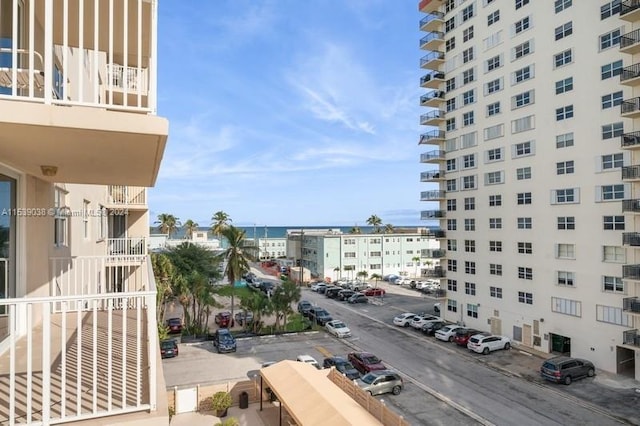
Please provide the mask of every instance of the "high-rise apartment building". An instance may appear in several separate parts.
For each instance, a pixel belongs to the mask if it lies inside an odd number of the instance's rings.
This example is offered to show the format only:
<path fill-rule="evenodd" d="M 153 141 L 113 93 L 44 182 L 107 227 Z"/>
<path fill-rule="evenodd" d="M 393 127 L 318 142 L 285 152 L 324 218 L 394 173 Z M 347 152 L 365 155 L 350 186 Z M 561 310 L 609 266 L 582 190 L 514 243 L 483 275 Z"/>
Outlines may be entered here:
<path fill-rule="evenodd" d="M 432 147 L 420 156 L 422 162 L 430 165 L 420 178 L 437 188 L 422 192 L 421 199 L 438 206 L 422 212 L 422 219 L 440 221 L 446 276 L 447 302 L 442 311 L 446 319 L 507 336 L 522 345 L 550 353 L 564 353 L 593 360 L 600 369 L 640 379 L 640 150 L 640 5 L 639 1 L 527 0 L 421 0 L 418 7 L 422 14 L 420 48 L 426 51 L 419 64 L 426 71 L 419 84 L 428 90 L 419 100 L 428 110 L 419 120 L 428 127 L 418 142 Z"/>
<path fill-rule="evenodd" d="M 155 183 L 168 135 L 168 120 L 156 115 L 157 82 L 157 0 L 0 0 L 0 401 L 0 424 L 120 424 L 151 425 L 168 424 L 167 400 L 157 335 L 155 278 L 147 256 L 148 224 L 147 188 Z"/>

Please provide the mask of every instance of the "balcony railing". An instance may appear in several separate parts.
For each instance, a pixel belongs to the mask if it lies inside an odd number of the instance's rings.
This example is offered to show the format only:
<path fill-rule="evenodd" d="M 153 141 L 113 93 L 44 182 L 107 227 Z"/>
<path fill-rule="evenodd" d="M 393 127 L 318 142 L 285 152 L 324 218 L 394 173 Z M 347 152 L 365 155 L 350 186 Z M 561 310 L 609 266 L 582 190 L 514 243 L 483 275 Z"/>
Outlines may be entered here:
<path fill-rule="evenodd" d="M 144 187 L 117 185 L 111 185 L 107 187 L 107 197 L 109 205 L 115 205 L 123 207 L 142 206 L 146 206 L 147 202 L 146 197 L 146 188 Z"/>
<path fill-rule="evenodd" d="M 446 211 L 444 210 L 428 210 L 426 211 L 422 211 L 421 214 L 421 220 L 437 219 L 441 219 L 446 217 Z"/>
<path fill-rule="evenodd" d="M 637 98 L 627 99 L 629 100 L 624 100 L 621 105 L 621 114 L 631 114 L 640 111 L 640 97 L 635 97 Z"/>
<path fill-rule="evenodd" d="M 640 0 L 624 0 L 621 2 L 621 6 L 620 15 L 621 17 L 636 10 L 640 8 Z"/>
<path fill-rule="evenodd" d="M 443 110 L 434 110 L 428 113 L 420 115 L 420 124 L 425 125 L 431 123 L 437 122 L 445 119 L 446 112 Z"/>
<path fill-rule="evenodd" d="M 424 67 L 428 64 L 433 61 L 443 61 L 445 58 L 445 53 L 440 51 L 433 51 L 423 56 L 420 60 L 420 68 Z"/>
<path fill-rule="evenodd" d="M 638 280 L 640 280 L 640 265 L 635 264 L 637 265 L 623 265 L 622 276 L 623 279 Z"/>
<path fill-rule="evenodd" d="M 638 29 L 625 34 L 621 36 L 620 37 L 620 49 L 623 49 L 631 46 L 639 42 L 640 42 L 640 29 Z"/>
<path fill-rule="evenodd" d="M 440 161 L 445 159 L 445 154 L 446 154 L 444 150 L 436 150 L 421 154 L 420 158 L 421 162 L 426 163 L 431 162 L 435 160 Z"/>
<path fill-rule="evenodd" d="M 438 259 L 441 258 L 445 257 L 446 253 L 446 251 L 442 249 L 425 249 L 421 250 L 421 257 L 434 258 Z"/>
<path fill-rule="evenodd" d="M 424 48 L 427 45 L 432 42 L 443 42 L 444 40 L 444 32 L 434 31 L 425 35 L 425 36 L 421 38 L 419 43 L 420 47 Z"/>
<path fill-rule="evenodd" d="M 107 265 L 109 261 L 99 262 L 93 259 L 71 258 L 54 260 L 53 264 L 63 268 L 53 270 L 52 296 L 0 299 L 0 305 L 8 313 L 5 319 L 10 338 L 5 341 L 7 349 L 0 357 L 0 394 L 4 396 L 0 408 L 0 419 L 6 419 L 7 424 L 28 423 L 47 425 L 142 411 L 155 411 L 157 402 L 157 356 L 156 289 L 152 271 L 144 257 L 138 267 L 139 285 L 130 285 L 127 273 L 114 271 L 123 286 L 120 292 L 105 290 L 106 269 L 83 270 L 85 263 Z M 69 280 L 69 286 L 58 287 L 59 279 Z"/>
<path fill-rule="evenodd" d="M 6 19 L 0 20 L 0 33 L 4 42 L 0 51 L 0 98 L 23 100 L 48 104 L 72 105 L 156 113 L 156 86 L 157 76 L 156 57 L 157 33 L 156 28 L 157 2 L 142 0 L 125 1 L 124 6 L 114 7 L 105 1 L 82 0 L 74 2 L 72 6 L 63 1 L 36 0 L 24 3 L 24 8 L 15 15 L 16 23 L 11 19 L 11 8 L 7 8 Z M 22 0 L 14 2 L 8 1 L 2 3 L 23 4 Z"/>
<path fill-rule="evenodd" d="M 640 199 L 628 199 L 622 201 L 622 212 L 633 212 L 635 213 L 640 212 Z"/>
<path fill-rule="evenodd" d="M 447 233 L 443 230 L 439 229 L 429 229 L 426 231 L 421 232 L 421 236 L 428 238 L 445 238 Z"/>
<path fill-rule="evenodd" d="M 632 166 L 626 166 L 622 167 L 621 172 L 621 176 L 623 180 L 633 180 L 640 179 L 640 165 L 634 165 Z"/>
<path fill-rule="evenodd" d="M 640 347 L 640 334 L 637 329 L 633 329 L 635 330 L 628 330 L 623 332 L 623 344 L 633 346 Z"/>
<path fill-rule="evenodd" d="M 434 90 L 425 94 L 420 97 L 420 104 L 423 105 L 427 104 L 429 101 L 434 100 L 444 100 L 445 94 L 445 92 L 440 90 Z"/>
<path fill-rule="evenodd" d="M 433 190 L 431 191 L 425 191 L 421 192 L 421 201 L 431 201 L 440 200 L 445 198 L 446 191 L 442 190 Z"/>
<path fill-rule="evenodd" d="M 640 313 L 640 298 L 636 297 L 628 297 L 623 299 L 623 311 L 628 312 L 636 313 Z"/>
<path fill-rule="evenodd" d="M 640 146 L 640 131 L 638 131 L 634 132 L 626 133 L 620 136 L 621 138 L 621 147 L 624 148 L 628 148 L 633 147 Z"/>
<path fill-rule="evenodd" d="M 144 256 L 147 254 L 147 241 L 145 237 L 134 237 L 130 238 L 109 238 L 106 240 L 107 246 L 107 256 L 119 256 L 123 255 Z"/>
<path fill-rule="evenodd" d="M 439 11 L 436 11 L 429 13 L 419 21 L 419 27 L 420 29 L 425 28 L 429 24 L 436 21 L 442 21 L 444 17 L 444 13 L 443 13 Z"/>
<path fill-rule="evenodd" d="M 420 82 L 421 86 L 430 82 L 434 80 L 442 80 L 445 78 L 445 74 L 443 72 L 437 71 L 433 71 L 421 77 Z"/>
<path fill-rule="evenodd" d="M 636 232 L 626 232 L 622 234 L 622 243 L 623 245 L 634 246 L 640 246 L 640 233 Z"/>
<path fill-rule="evenodd" d="M 420 135 L 419 144 L 435 144 L 445 139 L 445 131 L 441 130 L 434 130 L 432 131 L 426 132 Z"/>
<path fill-rule="evenodd" d="M 433 278 L 440 278 L 445 277 L 445 271 L 441 266 L 440 268 L 439 266 L 432 269 L 427 269 L 423 271 L 423 275 L 424 277 Z"/>
<path fill-rule="evenodd" d="M 640 64 L 635 64 L 630 66 L 629 66 L 622 69 L 620 76 L 620 81 L 621 83 L 626 81 L 640 77 Z"/>
<path fill-rule="evenodd" d="M 421 172 L 421 181 L 424 182 L 436 180 L 444 179 L 445 175 L 445 170 L 433 170 L 429 171 Z"/>

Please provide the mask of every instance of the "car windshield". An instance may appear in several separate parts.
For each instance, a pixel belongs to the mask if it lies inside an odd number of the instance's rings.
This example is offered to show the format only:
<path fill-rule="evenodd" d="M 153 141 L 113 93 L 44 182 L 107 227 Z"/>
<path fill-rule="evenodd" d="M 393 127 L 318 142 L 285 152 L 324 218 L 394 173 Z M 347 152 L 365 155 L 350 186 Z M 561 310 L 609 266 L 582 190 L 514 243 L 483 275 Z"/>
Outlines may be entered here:
<path fill-rule="evenodd" d="M 367 384 L 372 384 L 373 382 L 377 377 L 376 375 L 370 373 L 368 374 L 367 374 L 361 378 L 362 381 Z"/>
<path fill-rule="evenodd" d="M 175 319 L 169 319 L 168 322 L 171 325 L 179 325 L 181 324 L 181 320 L 177 318 L 173 318 Z"/>
<path fill-rule="evenodd" d="M 175 342 L 171 341 L 166 341 L 161 343 L 161 348 L 164 349 L 173 349 L 175 346 Z"/>
<path fill-rule="evenodd" d="M 227 334 L 220 334 L 219 338 L 221 342 L 228 343 L 233 341 L 233 337 L 231 335 Z"/>
<path fill-rule="evenodd" d="M 349 370 L 353 370 L 356 368 L 349 362 L 337 362 L 335 366 L 338 371 L 343 372 Z"/>
<path fill-rule="evenodd" d="M 367 355 L 362 357 L 363 361 L 366 364 L 376 364 L 380 363 L 380 361 L 376 356 L 372 355 Z"/>
<path fill-rule="evenodd" d="M 334 322 L 333 325 L 334 328 L 346 328 L 346 325 L 344 323 L 340 322 Z"/>

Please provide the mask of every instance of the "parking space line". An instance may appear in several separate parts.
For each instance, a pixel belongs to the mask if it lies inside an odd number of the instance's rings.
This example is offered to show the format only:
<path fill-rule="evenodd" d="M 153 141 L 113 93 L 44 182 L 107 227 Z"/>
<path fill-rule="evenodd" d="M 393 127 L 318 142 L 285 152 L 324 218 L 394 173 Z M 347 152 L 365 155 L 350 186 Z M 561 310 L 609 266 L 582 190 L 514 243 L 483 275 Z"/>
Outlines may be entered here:
<path fill-rule="evenodd" d="M 319 352 L 326 358 L 332 357 L 334 355 L 322 346 L 315 346 L 315 349 Z"/>

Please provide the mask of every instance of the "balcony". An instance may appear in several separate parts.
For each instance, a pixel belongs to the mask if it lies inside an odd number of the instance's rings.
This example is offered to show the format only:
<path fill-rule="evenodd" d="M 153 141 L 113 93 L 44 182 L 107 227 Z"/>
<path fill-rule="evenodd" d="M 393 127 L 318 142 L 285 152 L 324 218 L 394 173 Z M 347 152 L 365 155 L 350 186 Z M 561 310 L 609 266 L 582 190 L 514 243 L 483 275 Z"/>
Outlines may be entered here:
<path fill-rule="evenodd" d="M 147 241 L 145 237 L 131 237 L 129 238 L 110 238 L 106 239 L 107 252 L 106 256 L 120 256 L 124 255 L 129 256 L 147 256 Z"/>
<path fill-rule="evenodd" d="M 120 185 L 109 185 L 107 188 L 107 208 L 122 209 L 147 209 L 146 191 L 147 189 L 143 187 Z"/>
<path fill-rule="evenodd" d="M 445 271 L 442 267 L 438 266 L 436 266 L 436 267 L 432 269 L 428 269 L 424 270 L 422 275 L 425 277 L 430 278 L 442 278 L 446 276 Z"/>
<path fill-rule="evenodd" d="M 428 33 L 420 39 L 419 46 L 420 44 L 420 49 L 425 50 L 435 51 L 444 44 L 444 33 L 439 31 L 435 31 Z"/>
<path fill-rule="evenodd" d="M 438 163 L 444 161 L 445 161 L 445 151 L 443 150 L 434 150 L 429 152 L 421 154 L 420 158 L 420 162 L 423 163 Z"/>
<path fill-rule="evenodd" d="M 441 83 L 444 83 L 445 73 L 438 71 L 433 71 L 421 77 L 420 82 L 420 86 L 424 88 L 431 88 L 435 89 L 439 87 Z"/>
<path fill-rule="evenodd" d="M 445 56 L 444 52 L 437 51 L 433 51 L 423 56 L 420 60 L 420 68 L 427 69 L 438 70 L 440 66 L 445 60 Z"/>
<path fill-rule="evenodd" d="M 446 112 L 443 110 L 435 110 L 428 113 L 424 114 L 420 116 L 420 125 L 427 125 L 436 126 L 445 120 L 445 116 Z"/>
<path fill-rule="evenodd" d="M 620 19 L 630 22 L 637 22 L 640 18 L 640 0 L 624 0 L 621 2 Z"/>
<path fill-rule="evenodd" d="M 421 172 L 420 182 L 434 182 L 441 181 L 445 179 L 445 170 L 434 170 L 432 171 Z"/>
<path fill-rule="evenodd" d="M 420 135 L 419 144 L 423 145 L 426 144 L 438 144 L 444 141 L 445 135 L 445 131 L 441 130 L 434 130 L 432 131 L 426 132 Z"/>
<path fill-rule="evenodd" d="M 631 149 L 640 148 L 640 130 L 635 132 L 626 133 L 621 136 L 621 148 L 626 149 Z"/>
<path fill-rule="evenodd" d="M 622 244 L 626 246 L 640 246 L 640 233 L 636 232 L 624 232 L 622 235 Z"/>
<path fill-rule="evenodd" d="M 434 11 L 429 13 L 419 21 L 419 29 L 422 31 L 429 32 L 439 30 L 444 22 L 444 13 L 438 11 Z"/>
<path fill-rule="evenodd" d="M 628 330 L 623 332 L 623 344 L 631 346 L 640 347 L 640 334 L 639 334 L 637 329 L 633 329 L 635 330 Z"/>
<path fill-rule="evenodd" d="M 636 181 L 640 180 L 640 165 L 635 165 L 631 166 L 623 166 L 621 169 L 621 176 L 623 181 Z"/>
<path fill-rule="evenodd" d="M 422 237 L 431 238 L 442 239 L 446 237 L 446 233 L 444 230 L 440 229 L 434 229 L 430 228 L 425 231 L 422 231 L 421 234 Z"/>
<path fill-rule="evenodd" d="M 635 314 L 639 314 L 640 316 L 640 298 L 636 297 L 628 297 L 623 299 L 623 312 L 628 313 Z"/>
<path fill-rule="evenodd" d="M 446 216 L 446 211 L 444 210 L 428 210 L 426 211 L 422 211 L 421 214 L 421 220 L 423 220 L 444 219 Z"/>
<path fill-rule="evenodd" d="M 623 265 L 622 277 L 623 279 L 632 280 L 636 280 L 636 281 L 640 280 L 640 265 Z"/>
<path fill-rule="evenodd" d="M 51 296 L 0 299 L 0 311 L 5 313 L 0 320 L 11 337 L 4 341 L 6 351 L 0 355 L 0 392 L 3 396 L 3 402 L 0 406 L 0 419 L 5 419 L 10 424 L 24 423 L 45 425 L 95 419 L 110 416 L 113 423 L 166 424 L 168 420 L 165 406 L 166 390 L 157 385 L 163 381 L 161 362 L 158 352 L 155 280 L 145 257 L 135 268 L 131 267 L 121 274 L 103 266 L 110 262 L 105 257 L 55 259 L 52 264 Z M 111 279 L 119 282 L 121 291 L 116 293 L 101 285 Z"/>
<path fill-rule="evenodd" d="M 625 212 L 640 213 L 640 199 L 628 199 L 622 201 L 622 212 L 625 213 Z"/>
<path fill-rule="evenodd" d="M 423 13 L 431 13 L 437 10 L 442 6 L 443 2 L 443 0 L 421 0 L 418 7 L 419 7 L 419 11 Z"/>
<path fill-rule="evenodd" d="M 640 52 L 640 28 L 639 30 L 635 30 L 625 34 L 620 37 L 620 47 L 619 49 L 621 53 L 632 54 L 632 55 Z"/>
<path fill-rule="evenodd" d="M 12 28 L 12 19 L 0 20 L 0 106 L 0 134 L 12 136 L 0 143 L 0 157 L 21 171 L 48 181 L 66 183 L 154 185 L 168 135 L 168 121 L 156 115 L 157 103 L 157 37 L 156 30 L 157 2 L 141 1 L 118 2 L 119 7 L 109 7 L 110 2 L 84 0 L 71 2 L 45 1 L 15 2 L 7 1 L 6 17 L 11 18 L 11 3 L 24 5 L 17 17 L 17 28 Z M 56 174 L 43 174 L 40 165 L 56 166 Z M 15 33 L 22 37 L 10 38 Z"/>
<path fill-rule="evenodd" d="M 445 92 L 440 90 L 434 90 L 425 94 L 420 97 L 420 106 L 438 107 L 444 100 Z"/>
<path fill-rule="evenodd" d="M 635 118 L 640 116 L 640 97 L 628 99 L 623 101 L 621 105 L 621 116 L 627 118 Z"/>
<path fill-rule="evenodd" d="M 431 258 L 438 259 L 445 257 L 446 253 L 446 251 L 442 249 L 424 249 L 422 250 L 421 251 L 421 257 Z"/>
<path fill-rule="evenodd" d="M 425 191 L 421 192 L 421 196 L 420 200 L 423 201 L 440 201 L 445 199 L 446 195 L 446 191 L 442 190 L 432 190 L 430 191 Z"/>
<path fill-rule="evenodd" d="M 632 87 L 637 86 L 640 82 L 640 63 L 623 68 L 620 75 L 620 83 Z"/>

